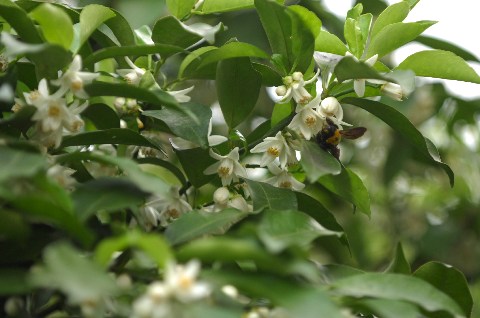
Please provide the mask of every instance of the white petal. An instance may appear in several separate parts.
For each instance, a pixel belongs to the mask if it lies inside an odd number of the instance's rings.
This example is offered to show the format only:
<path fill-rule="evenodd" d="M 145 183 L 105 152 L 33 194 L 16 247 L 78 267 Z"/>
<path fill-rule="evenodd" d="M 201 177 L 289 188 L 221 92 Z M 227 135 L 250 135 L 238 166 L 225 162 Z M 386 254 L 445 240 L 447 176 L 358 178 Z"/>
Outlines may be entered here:
<path fill-rule="evenodd" d="M 356 93 L 359 97 L 363 97 L 365 92 L 365 79 L 355 79 L 354 82 L 354 89 Z"/>
<path fill-rule="evenodd" d="M 224 136 L 218 135 L 212 135 L 208 136 L 208 142 L 209 146 L 215 146 L 220 144 L 228 140 L 228 138 Z"/>

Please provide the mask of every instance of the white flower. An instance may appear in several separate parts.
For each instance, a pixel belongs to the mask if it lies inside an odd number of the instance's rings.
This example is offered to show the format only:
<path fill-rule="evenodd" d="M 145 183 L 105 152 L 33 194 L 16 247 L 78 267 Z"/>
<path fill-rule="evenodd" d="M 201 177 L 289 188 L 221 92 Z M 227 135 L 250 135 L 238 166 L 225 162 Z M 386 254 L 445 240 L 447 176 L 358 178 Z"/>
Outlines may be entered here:
<path fill-rule="evenodd" d="M 200 147 L 200 145 L 190 141 L 184 139 L 180 137 L 171 137 L 170 141 L 173 147 L 178 150 L 183 150 L 196 148 Z M 220 135 L 211 135 L 212 131 L 212 117 L 209 122 L 208 130 L 207 132 L 207 136 L 208 144 L 210 147 L 218 145 L 228 140 L 228 138 Z"/>
<path fill-rule="evenodd" d="M 117 71 L 116 71 L 119 75 L 123 76 L 126 81 L 130 84 L 136 86 L 138 86 L 142 77 L 145 73 L 146 71 L 143 69 L 138 67 L 127 57 L 125 57 L 125 59 L 128 64 L 131 68 L 132 69 L 117 69 Z"/>
<path fill-rule="evenodd" d="M 76 171 L 72 169 L 67 167 L 56 164 L 51 167 L 47 170 L 47 177 L 54 180 L 64 188 L 69 189 L 71 189 L 76 182 L 76 181 L 72 176 L 75 172 Z"/>
<path fill-rule="evenodd" d="M 8 59 L 13 59 L 20 55 L 28 53 L 35 53 L 40 51 L 46 46 L 43 44 L 30 44 L 19 41 L 13 36 L 6 32 L 2 32 L 0 38 L 0 42 L 5 48 L 3 55 Z"/>
<path fill-rule="evenodd" d="M 229 189 L 225 187 L 221 187 L 216 190 L 215 191 L 213 195 L 213 200 L 216 206 L 225 207 L 227 206 L 229 200 L 230 194 Z"/>
<path fill-rule="evenodd" d="M 150 284 L 147 289 L 146 293 L 141 296 L 134 301 L 133 306 L 132 318 L 168 318 L 172 317 L 172 310 L 170 305 L 168 301 L 169 293 L 164 283 L 156 281 Z"/>
<path fill-rule="evenodd" d="M 247 203 L 247 202 L 244 197 L 239 194 L 238 194 L 234 196 L 229 200 L 227 205 L 228 207 L 236 209 L 242 212 L 251 212 L 253 209 L 253 207 Z"/>
<path fill-rule="evenodd" d="M 194 89 L 194 85 L 190 87 L 182 90 L 174 91 L 167 91 L 167 93 L 174 97 L 177 102 L 182 103 L 188 102 L 192 99 L 187 95 L 186 94 L 190 92 Z"/>
<path fill-rule="evenodd" d="M 99 76 L 99 74 L 88 72 L 81 72 L 82 66 L 82 60 L 80 55 L 76 55 L 73 60 L 66 72 L 62 75 L 60 74 L 60 78 L 52 81 L 53 85 L 60 86 L 60 90 L 68 91 L 66 90 L 70 89 L 77 98 L 88 99 L 89 97 L 87 93 L 85 92 L 84 87 L 85 84 L 90 84 L 93 80 Z"/>
<path fill-rule="evenodd" d="M 343 122 L 343 110 L 340 103 L 338 101 L 335 97 L 327 97 L 321 102 L 320 107 L 317 107 L 317 111 L 322 118 L 328 118 L 330 119 L 337 125 L 341 128 L 341 124 L 347 125 L 351 125 L 350 124 Z"/>
<path fill-rule="evenodd" d="M 305 81 L 301 72 L 294 72 L 290 77 L 290 75 L 283 78 L 284 85 L 277 87 L 275 91 L 277 95 L 283 97 L 277 102 L 282 103 L 288 102 L 293 98 L 297 104 L 307 104 L 312 98 L 309 92 L 305 89 L 305 85 L 309 84 L 316 80 L 319 73 L 319 69 L 316 74 L 309 80 Z"/>
<path fill-rule="evenodd" d="M 403 90 L 401 86 L 397 84 L 389 82 L 387 82 L 381 86 L 381 92 L 385 94 L 387 96 L 393 99 L 398 101 L 402 101 L 404 96 L 404 94 Z"/>
<path fill-rule="evenodd" d="M 216 173 L 220 176 L 223 186 L 228 186 L 233 180 L 234 182 L 238 181 L 238 177 L 246 178 L 247 176 L 245 168 L 239 163 L 239 148 L 235 147 L 230 153 L 224 156 L 217 154 L 210 148 L 210 156 L 219 161 L 204 169 L 204 174 L 208 174 L 207 175 Z"/>
<path fill-rule="evenodd" d="M 271 163 L 268 167 L 269 170 L 274 176 L 265 180 L 265 182 L 270 184 L 276 187 L 289 189 L 297 191 L 301 191 L 305 186 L 305 185 L 294 178 L 286 169 L 282 169 L 275 165 Z"/>
<path fill-rule="evenodd" d="M 354 89 L 356 93 L 359 97 L 363 97 L 365 93 L 365 83 L 367 79 L 354 79 Z M 375 64 L 378 58 L 378 54 L 375 54 L 375 55 L 371 57 L 364 61 L 364 63 L 371 67 Z M 353 55 L 349 52 L 346 52 L 346 56 L 351 56 L 354 60 L 358 62 L 359 60 Z"/>
<path fill-rule="evenodd" d="M 197 43 L 193 44 L 195 45 L 199 45 L 198 44 L 206 40 L 209 44 L 213 44 L 215 41 L 215 34 L 219 32 L 222 26 L 222 23 L 218 23 L 217 25 L 213 26 L 203 23 L 195 23 L 190 25 L 182 24 L 183 28 L 188 31 L 194 33 L 203 38 L 202 40 Z"/>
<path fill-rule="evenodd" d="M 211 290 L 208 284 L 196 281 L 198 275 L 200 271 L 200 262 L 196 260 L 192 260 L 185 265 L 167 264 L 164 280 L 165 282 L 165 286 L 172 297 L 181 302 L 186 303 L 201 299 L 209 296 Z"/>
<path fill-rule="evenodd" d="M 150 229 L 159 225 L 166 226 L 173 220 L 178 218 L 183 214 L 192 210 L 192 208 L 188 202 L 181 198 L 177 188 L 172 186 L 168 195 L 161 196 L 153 195 L 150 199 L 143 207 L 143 211 L 144 223 L 147 229 Z"/>
<path fill-rule="evenodd" d="M 314 99 L 310 101 L 307 105 L 300 107 L 297 106 L 297 113 L 287 127 L 291 129 L 303 136 L 306 140 L 310 140 L 312 136 L 316 135 L 323 127 L 324 120 L 315 109 L 319 105 L 321 98 L 318 94 Z"/>
<path fill-rule="evenodd" d="M 324 52 L 314 51 L 314 59 L 316 63 L 319 68 L 322 81 L 322 87 L 325 88 L 327 87 L 334 69 L 338 63 L 343 57 L 343 56 L 335 54 Z"/>
<path fill-rule="evenodd" d="M 260 166 L 266 166 L 273 161 L 278 158 L 281 166 L 283 168 L 289 163 L 296 161 L 295 152 L 288 144 L 286 139 L 280 130 L 274 137 L 266 137 L 263 142 L 260 143 L 250 150 L 251 153 L 263 153 L 262 160 L 261 158 Z"/>

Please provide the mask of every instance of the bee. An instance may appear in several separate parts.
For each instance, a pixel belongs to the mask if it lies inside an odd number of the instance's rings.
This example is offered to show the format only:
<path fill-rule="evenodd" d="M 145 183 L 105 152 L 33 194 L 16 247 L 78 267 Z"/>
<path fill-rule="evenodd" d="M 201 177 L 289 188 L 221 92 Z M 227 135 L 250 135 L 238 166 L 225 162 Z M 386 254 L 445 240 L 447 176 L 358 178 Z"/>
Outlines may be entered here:
<path fill-rule="evenodd" d="M 364 127 L 357 127 L 345 130 L 340 130 L 339 128 L 331 119 L 327 118 L 326 123 L 323 127 L 321 131 L 316 135 L 316 141 L 319 146 L 324 150 L 330 152 L 338 161 L 340 154 L 340 150 L 338 146 L 342 138 L 349 139 L 356 139 L 364 135 L 367 129 Z"/>

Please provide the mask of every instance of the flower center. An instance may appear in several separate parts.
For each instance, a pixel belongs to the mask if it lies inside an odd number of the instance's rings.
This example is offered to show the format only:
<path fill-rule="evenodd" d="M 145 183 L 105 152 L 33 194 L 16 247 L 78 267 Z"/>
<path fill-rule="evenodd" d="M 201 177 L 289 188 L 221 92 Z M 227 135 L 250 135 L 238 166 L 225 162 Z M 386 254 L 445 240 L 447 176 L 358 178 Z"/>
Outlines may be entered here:
<path fill-rule="evenodd" d="M 77 79 L 71 82 L 71 89 L 74 91 L 78 91 L 82 89 L 83 87 L 83 81 L 81 79 Z"/>
<path fill-rule="evenodd" d="M 60 108 L 58 104 L 57 103 L 53 103 L 49 105 L 48 114 L 51 117 L 59 117 L 60 113 Z"/>
<path fill-rule="evenodd" d="M 179 217 L 181 213 L 176 209 L 175 208 L 171 208 L 166 211 L 167 216 L 170 218 L 171 218 L 175 219 Z"/>
<path fill-rule="evenodd" d="M 30 99 L 33 101 L 37 100 L 40 96 L 40 94 L 38 90 L 33 90 L 35 91 L 31 91 L 29 95 Z"/>
<path fill-rule="evenodd" d="M 292 187 L 292 183 L 289 181 L 282 181 L 284 182 L 280 182 L 279 185 L 280 188 L 285 188 L 290 189 Z"/>
<path fill-rule="evenodd" d="M 228 176 L 230 173 L 230 169 L 229 167 L 221 166 L 220 166 L 218 170 L 218 174 L 222 177 Z"/>
<path fill-rule="evenodd" d="M 267 151 L 268 154 L 275 157 L 278 157 L 280 152 L 278 148 L 272 146 L 268 148 Z"/>
<path fill-rule="evenodd" d="M 179 284 L 180 288 L 185 289 L 190 289 L 193 284 L 193 280 L 189 277 L 185 276 L 182 275 L 179 280 Z"/>
<path fill-rule="evenodd" d="M 305 124 L 309 127 L 310 127 L 314 126 L 316 122 L 316 118 L 313 116 L 308 116 L 305 120 Z"/>

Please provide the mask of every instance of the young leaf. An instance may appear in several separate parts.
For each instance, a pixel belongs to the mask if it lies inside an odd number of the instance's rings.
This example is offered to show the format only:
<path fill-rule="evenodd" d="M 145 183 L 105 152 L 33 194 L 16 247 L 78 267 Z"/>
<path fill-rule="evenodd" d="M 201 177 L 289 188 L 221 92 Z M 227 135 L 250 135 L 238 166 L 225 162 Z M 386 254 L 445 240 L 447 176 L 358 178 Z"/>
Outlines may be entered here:
<path fill-rule="evenodd" d="M 399 2 L 389 6 L 379 15 L 374 24 L 372 30 L 371 34 L 371 38 L 373 38 L 386 26 L 394 23 L 401 22 L 406 18 L 410 10 L 410 7 L 408 3 L 404 1 Z"/>
<path fill-rule="evenodd" d="M 480 76 L 460 57 L 451 52 L 439 50 L 429 50 L 417 52 L 411 55 L 398 65 L 396 69 L 403 70 L 413 70 L 417 76 L 431 77 L 470 82 L 480 84 Z"/>
<path fill-rule="evenodd" d="M 390 24 L 385 27 L 374 37 L 372 39 L 368 47 L 366 54 L 367 58 L 377 54 L 379 58 L 380 58 L 389 53 L 413 40 L 436 22 L 432 21 L 418 21 L 420 22 L 402 23 L 402 22 Z"/>
<path fill-rule="evenodd" d="M 315 40 L 315 51 L 324 52 L 341 55 L 344 56 L 347 51 L 347 49 L 345 45 L 336 35 L 332 34 L 325 30 L 321 30 Z"/>
<path fill-rule="evenodd" d="M 472 296 L 469 289 L 468 284 L 462 272 L 449 265 L 437 262 L 429 262 L 418 268 L 413 274 L 414 276 L 427 282 L 451 297 L 462 309 L 465 316 L 469 318 L 472 312 L 473 302 Z"/>
<path fill-rule="evenodd" d="M 370 217 L 371 213 L 370 208 L 370 200 L 368 192 L 362 181 L 354 172 L 347 168 L 344 168 L 339 175 L 325 175 L 319 178 L 317 181 L 330 191 L 338 195 L 344 199 L 350 202 L 363 213 Z"/>
<path fill-rule="evenodd" d="M 28 43 L 37 44 L 43 42 L 41 37 L 37 30 L 34 22 L 30 18 L 25 11 L 14 2 L 10 0 L 0 0 L 0 14 L 3 18 L 17 33 L 22 39 Z"/>
<path fill-rule="evenodd" d="M 247 213 L 241 212 L 235 209 L 226 209 L 219 212 L 192 211 L 181 216 L 176 220 L 170 224 L 165 232 L 165 236 L 172 246 L 184 243 L 201 236 L 210 235 L 215 235 L 224 234 L 231 226 L 247 216 Z"/>
<path fill-rule="evenodd" d="M 175 17 L 181 20 L 183 18 L 190 14 L 190 13 L 194 6 L 196 2 L 196 0 L 167 0 L 166 3 L 169 10 Z"/>
<path fill-rule="evenodd" d="M 320 148 L 320 146 L 314 142 L 308 141 L 302 142 L 301 150 L 302 156 L 300 162 L 307 175 L 307 179 L 311 182 L 315 182 L 322 176 L 329 174 L 339 174 L 341 171 L 341 166 L 338 160 L 335 159 L 331 154 L 324 150 Z"/>
<path fill-rule="evenodd" d="M 254 211 L 260 211 L 266 208 L 273 210 L 297 210 L 297 200 L 294 192 L 287 189 L 277 188 L 269 184 L 255 181 L 247 180 L 247 183 L 250 188 L 250 190 L 253 202 L 253 207 Z"/>
<path fill-rule="evenodd" d="M 158 20 L 155 24 L 152 30 L 152 39 L 155 43 L 159 44 L 163 44 L 181 47 L 182 48 L 186 48 L 194 44 L 202 39 L 198 34 L 190 32 L 184 28 L 182 24 L 179 20 L 172 16 L 167 16 Z"/>
<path fill-rule="evenodd" d="M 289 247 L 304 247 L 310 244 L 312 241 L 321 236 L 331 236 L 329 235 L 341 236 L 343 232 L 332 231 L 325 228 L 314 219 L 308 215 L 302 212 L 294 210 L 274 210 L 268 209 L 262 213 L 262 218 L 257 230 L 259 237 L 271 253 L 278 253 Z"/>
<path fill-rule="evenodd" d="M 261 76 L 252 66 L 249 58 L 238 58 L 220 61 L 217 67 L 217 73 L 216 84 L 219 103 L 224 117 L 227 124 L 231 129 L 237 126 L 244 121 L 254 108 L 259 95 L 261 84 Z"/>
<path fill-rule="evenodd" d="M 66 49 L 69 49 L 74 35 L 72 21 L 67 13 L 59 7 L 46 3 L 44 3 L 33 10 L 30 14 L 36 20 L 40 26 L 44 36 L 48 42 L 59 45 Z"/>
<path fill-rule="evenodd" d="M 341 59 L 335 67 L 334 72 L 340 82 L 342 82 L 351 79 L 376 79 L 388 81 L 393 81 L 386 77 L 381 75 L 374 69 L 363 62 L 355 61 L 352 57 L 348 57 L 348 56 Z"/>
<path fill-rule="evenodd" d="M 87 40 L 94 31 L 107 20 L 113 18 L 116 14 L 111 10 L 105 6 L 94 4 L 90 4 L 83 8 L 80 14 L 80 27 L 79 42 L 73 42 L 73 47 L 70 49 L 74 52 L 77 52 Z"/>
<path fill-rule="evenodd" d="M 411 270 L 410 265 L 406 259 L 403 250 L 401 243 L 399 242 L 396 247 L 394 257 L 385 272 L 393 273 L 404 274 L 408 275 L 411 274 Z"/>
<path fill-rule="evenodd" d="M 417 150 L 417 153 L 424 157 L 428 162 L 434 166 L 437 166 L 443 169 L 447 174 L 450 180 L 450 185 L 453 186 L 454 180 L 454 176 L 453 172 L 448 165 L 440 161 L 437 157 L 438 154 L 432 153 L 432 149 L 426 139 L 405 116 L 396 110 L 394 108 L 376 101 L 349 97 L 342 100 L 342 104 L 351 104 L 359 107 L 371 113 L 382 120 L 396 131 L 409 143 Z"/>

